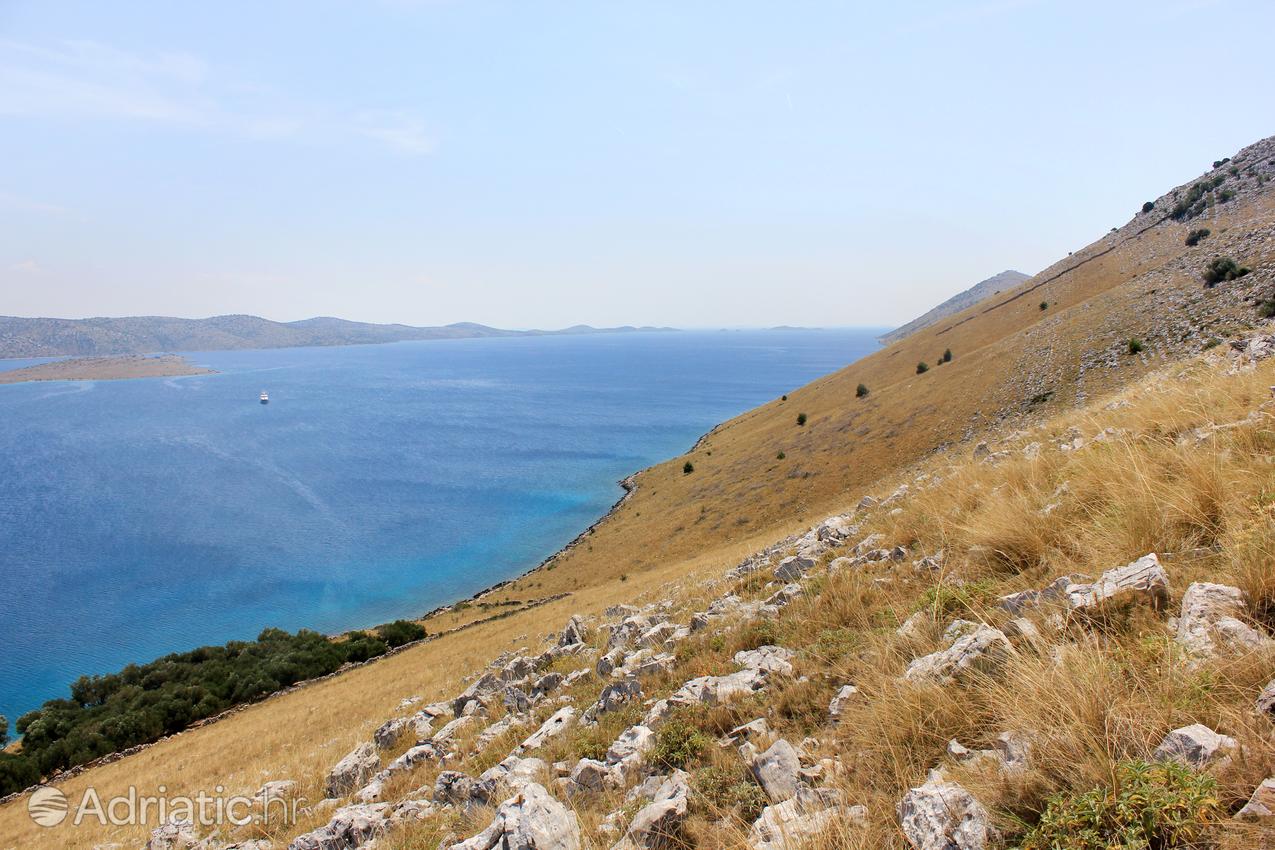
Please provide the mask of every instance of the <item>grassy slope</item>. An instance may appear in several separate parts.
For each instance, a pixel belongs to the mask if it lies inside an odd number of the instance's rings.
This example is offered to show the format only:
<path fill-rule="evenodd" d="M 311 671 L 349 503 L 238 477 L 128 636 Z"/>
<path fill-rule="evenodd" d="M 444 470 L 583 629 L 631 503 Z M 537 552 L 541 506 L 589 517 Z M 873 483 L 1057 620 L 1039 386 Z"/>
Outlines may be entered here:
<path fill-rule="evenodd" d="M 104 796 L 134 784 L 144 790 L 164 782 L 173 794 L 220 785 L 250 791 L 269 778 L 295 777 L 303 781 L 303 793 L 316 800 L 323 771 L 393 712 L 399 700 L 415 693 L 436 700 L 459 691 L 462 680 L 503 650 L 531 644 L 574 612 L 597 612 L 616 601 L 657 598 L 716 574 L 758 547 L 817 518 L 853 504 L 867 490 L 883 496 L 906 469 L 946 446 L 1072 405 L 1081 391 L 1091 397 L 1115 390 L 1162 362 L 1199 349 L 1200 339 L 1255 318 L 1233 283 L 1202 296 L 1197 271 L 1229 242 L 1237 259 L 1260 270 L 1245 286 L 1269 285 L 1268 263 L 1275 212 L 1266 191 L 1254 190 L 1232 201 L 1207 220 L 1217 238 L 1199 249 L 1186 249 L 1181 240 L 1189 225 L 1168 222 L 1134 237 L 1148 222 L 1139 219 L 1026 283 L 1024 289 L 1074 266 L 1037 291 L 989 310 L 987 302 L 721 426 L 691 453 L 697 471 L 685 477 L 681 457 L 642 472 L 634 496 L 579 544 L 549 566 L 495 592 L 493 599 L 529 599 L 566 591 L 571 597 L 421 646 L 381 662 L 257 706 L 212 726 L 190 731 L 123 761 L 90 771 L 64 784 L 71 793 L 93 784 Z M 106 837 L 94 830 L 48 832 L 32 827 L 20 802 L 0 809 L 0 847 L 90 847 Z M 1134 334 L 1149 342 L 1144 357 L 1119 356 L 1120 367 L 1091 369 L 1078 379 L 1082 353 L 1119 347 Z M 938 355 L 950 346 L 954 362 L 934 368 Z M 865 401 L 853 397 L 860 380 L 873 389 Z M 1052 400 L 1032 407 L 1029 399 L 1050 389 Z M 125 830 L 109 840 L 135 840 L 143 831 Z M 914 374 L 918 359 L 933 366 L 925 375 Z M 810 416 L 804 429 L 794 424 L 798 411 Z"/>

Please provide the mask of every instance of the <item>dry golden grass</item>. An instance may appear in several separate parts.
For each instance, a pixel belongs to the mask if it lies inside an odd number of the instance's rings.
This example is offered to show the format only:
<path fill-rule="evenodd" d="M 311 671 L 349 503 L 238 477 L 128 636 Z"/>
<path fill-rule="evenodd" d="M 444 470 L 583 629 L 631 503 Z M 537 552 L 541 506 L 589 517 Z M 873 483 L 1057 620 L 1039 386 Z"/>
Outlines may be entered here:
<path fill-rule="evenodd" d="M 1271 721 L 1252 712 L 1252 699 L 1275 670 L 1275 656 L 1239 657 L 1196 669 L 1185 663 L 1159 613 L 1136 607 L 1101 620 L 1070 623 L 1059 631 L 1038 617 L 1047 645 L 1022 647 L 1002 676 L 918 689 L 898 679 L 910 659 L 936 648 L 941 627 L 956 616 L 1002 625 L 1009 616 L 994 604 L 998 596 L 1074 572 L 1093 574 L 1151 551 L 1165 553 L 1175 604 L 1189 582 L 1199 579 L 1236 583 L 1248 592 L 1252 619 L 1270 626 L 1275 607 L 1274 434 L 1265 416 L 1248 416 L 1268 399 L 1275 365 L 1235 376 L 1201 362 L 1145 379 L 1125 393 L 1120 407 L 1097 406 L 1064 415 L 996 447 L 1009 453 L 995 465 L 937 454 L 909 473 L 929 475 L 899 507 L 872 512 L 861 533 L 878 532 L 918 556 L 944 550 L 944 567 L 936 574 L 914 572 L 907 562 L 817 576 L 780 617 L 693 636 L 679 648 L 676 672 L 643 680 L 647 697 L 665 696 L 688 678 L 729 671 L 733 652 L 773 641 L 798 650 L 798 680 L 777 681 L 765 695 L 692 715 L 710 739 L 756 716 L 766 716 L 776 734 L 796 742 L 814 734 L 813 755 L 840 758 L 843 771 L 831 781 L 868 810 L 868 827 L 825 836 L 812 847 L 904 847 L 894 818 L 898 799 L 937 765 L 976 792 L 1011 838 L 1036 817 L 1050 794 L 1108 783 L 1119 760 L 1148 756 L 1167 730 L 1198 721 L 1239 739 L 1245 755 L 1219 776 L 1222 804 L 1232 812 L 1275 767 Z M 680 618 L 729 589 L 757 599 L 771 592 L 754 578 L 728 585 L 715 577 L 768 540 L 751 540 L 706 555 L 579 590 L 570 598 L 465 630 L 259 706 L 63 784 L 72 797 L 90 783 L 106 795 L 133 783 L 145 790 L 164 782 L 174 794 L 220 785 L 249 792 L 269 778 L 299 778 L 303 796 L 317 800 L 325 771 L 411 695 L 446 698 L 501 650 L 540 646 L 540 636 L 576 612 L 595 613 L 618 599 L 674 601 Z M 715 748 L 689 768 L 699 792 L 686 828 L 688 846 L 740 847 L 754 803 L 734 752 Z M 141 830 L 109 835 L 87 829 L 42 831 L 30 825 L 20 804 L 0 809 L 0 846 L 86 848 L 106 840 L 141 843 Z M 945 753 L 950 738 L 979 749 L 1010 729 L 1028 734 L 1034 746 L 1030 770 L 1012 777 L 957 765 Z M 485 825 L 489 809 L 412 823 L 384 841 L 393 850 L 433 847 L 445 836 L 465 836 Z M 634 706 L 553 742 L 541 755 L 552 761 L 595 755 L 642 711 Z M 607 812 L 631 809 L 619 791 L 573 799 L 590 848 L 610 846 L 599 827 Z M 455 767 L 476 775 L 531 729 L 523 728 Z M 826 725 L 827 699 L 847 681 L 860 691 L 836 727 Z M 1268 839 L 1252 827 L 1226 824 L 1214 834 L 1229 849 Z M 440 769 L 429 765 L 392 784 L 390 798 L 414 796 Z M 916 610 L 930 613 L 930 628 L 919 638 L 903 639 L 894 629 Z M 1106 438 L 1065 454 L 1055 444 L 1074 428 Z M 282 842 L 322 821 L 318 815 L 272 837 Z M 597 681 L 574 688 L 577 705 L 593 700 Z M 1198 439 L 1197 427 L 1239 422 Z M 1019 449 L 1039 441 L 1040 455 L 1028 460 Z"/>
<path fill-rule="evenodd" d="M 942 483 L 914 489 L 900 516 L 875 515 L 872 523 L 892 542 L 948 556 L 938 577 L 895 571 L 884 584 L 851 574 L 821 580 L 824 593 L 795 605 L 774 627 L 785 642 L 801 648 L 811 686 L 785 687 L 764 707 L 781 733 L 799 737 L 811 727 L 810 707 L 838 682 L 855 681 L 865 696 L 823 745 L 846 762 L 845 790 L 870 811 L 870 829 L 828 839 L 827 847 L 901 846 L 892 815 L 900 793 L 940 759 L 948 737 L 983 744 L 1008 724 L 1046 713 L 1059 737 L 1025 788 L 996 792 L 1005 812 L 1024 816 L 1052 789 L 1110 776 L 1113 758 L 1145 751 L 1172 720 L 1196 708 L 1242 739 L 1256 741 L 1236 695 L 1249 688 L 1261 665 L 1222 670 L 1202 703 L 1169 662 L 1142 644 L 1136 617 L 1081 637 L 1096 642 L 1097 657 L 1049 668 L 1043 657 L 1016 660 L 1006 681 L 953 694 L 902 688 L 895 679 L 910 657 L 931 648 L 943 621 L 954 614 L 997 622 L 994 597 L 1074 571 L 1093 573 L 1151 551 L 1192 553 L 1171 563 L 1175 593 L 1199 575 L 1236 582 L 1249 591 L 1255 620 L 1275 625 L 1270 457 L 1275 441 L 1263 419 L 1195 443 L 1192 428 L 1242 419 L 1266 396 L 1272 370 L 1227 379 L 1206 365 L 1136 385 L 1125 408 L 1068 412 L 1079 397 L 1102 398 L 1199 346 L 1154 332 L 1155 322 L 1217 335 L 1252 324 L 1253 310 L 1225 287 L 1202 292 L 1181 239 L 1188 226 L 1170 222 L 1135 237 L 1122 230 L 1058 264 L 1072 269 L 1025 298 L 998 297 L 718 427 L 690 453 L 640 473 L 632 498 L 548 566 L 483 597 L 492 607 L 448 612 L 427 623 L 432 631 L 463 625 L 505 609 L 498 604 L 570 594 L 567 598 L 467 629 L 261 705 L 62 783 L 73 799 L 90 784 L 106 797 L 133 785 L 146 794 L 162 783 L 175 795 L 216 786 L 250 792 L 268 779 L 296 777 L 306 798 L 318 799 L 323 772 L 414 694 L 432 700 L 454 695 L 467 677 L 501 652 L 532 645 L 575 613 L 598 613 L 613 602 L 716 595 L 704 582 L 771 541 L 926 470 Z M 37 829 L 19 802 L 0 807 L 0 848 L 88 848 L 105 840 L 139 845 L 146 830 Z M 969 463 L 968 441 L 1061 413 L 1028 438 L 1046 444 L 1038 460 L 1015 456 L 994 467 Z M 1208 223 L 1217 235 L 1211 249 L 1275 228 L 1275 200 L 1263 195 L 1218 207 Z M 681 678 L 727 670 L 729 654 L 757 635 L 699 639 L 702 653 L 679 652 Z M 1148 356 L 1080 373 L 1081 356 L 1136 335 L 1148 342 Z M 1075 425 L 1089 438 L 1107 427 L 1128 430 L 1103 443 L 1064 455 L 1047 438 Z M 451 825 L 423 824 L 391 839 L 393 848 L 425 847 L 447 831 L 463 832 L 477 816 Z M 912 645 L 893 634 L 895 626 L 916 609 L 932 612 L 931 634 Z M 951 347 L 956 360 L 916 376 L 913 365 Z M 1236 793 L 1267 763 L 1256 762 L 1228 786 Z M 1261 273 L 1270 256 L 1239 256 Z M 587 826 L 597 825 L 597 806 L 580 809 Z M 698 812 L 700 835 L 710 831 L 711 813 Z M 854 398 L 859 381 L 873 390 L 866 399 Z M 997 689 L 1028 679 L 1011 697 Z M 766 592 L 744 581 L 740 589 L 754 596 Z M 695 473 L 681 474 L 685 457 L 693 458 Z"/>

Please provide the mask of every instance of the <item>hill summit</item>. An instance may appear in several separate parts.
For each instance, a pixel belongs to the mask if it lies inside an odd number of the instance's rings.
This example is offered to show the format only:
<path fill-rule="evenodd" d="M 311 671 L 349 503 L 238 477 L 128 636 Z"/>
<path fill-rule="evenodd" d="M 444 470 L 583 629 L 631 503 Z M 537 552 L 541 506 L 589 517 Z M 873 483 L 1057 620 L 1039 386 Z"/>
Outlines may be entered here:
<path fill-rule="evenodd" d="M 885 345 L 892 344 L 917 331 L 965 309 L 991 295 L 1008 290 L 1029 279 L 1029 275 L 1013 270 L 1007 270 L 980 282 L 941 303 L 921 316 L 881 336 L 878 340 Z"/>

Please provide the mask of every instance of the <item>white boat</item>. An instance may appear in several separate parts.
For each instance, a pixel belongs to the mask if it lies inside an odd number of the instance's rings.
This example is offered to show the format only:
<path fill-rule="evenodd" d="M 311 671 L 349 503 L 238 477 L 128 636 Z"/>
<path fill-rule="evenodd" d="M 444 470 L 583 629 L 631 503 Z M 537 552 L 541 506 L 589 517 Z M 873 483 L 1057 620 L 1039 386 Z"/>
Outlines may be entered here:
<path fill-rule="evenodd" d="M 269 403 L 269 397 L 267 392 L 263 390 L 260 394 L 260 403 L 264 405 Z"/>

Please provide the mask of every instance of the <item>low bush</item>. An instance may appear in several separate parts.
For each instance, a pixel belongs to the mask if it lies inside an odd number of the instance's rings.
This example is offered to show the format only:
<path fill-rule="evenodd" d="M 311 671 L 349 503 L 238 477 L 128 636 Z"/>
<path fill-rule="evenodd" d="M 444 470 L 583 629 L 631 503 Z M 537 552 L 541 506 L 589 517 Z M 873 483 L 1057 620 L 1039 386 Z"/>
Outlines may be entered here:
<path fill-rule="evenodd" d="M 923 361 L 917 363 L 916 370 L 916 374 L 923 374 L 929 370 L 928 364 Z"/>
<path fill-rule="evenodd" d="M 1234 280 L 1242 277 L 1252 272 L 1249 268 L 1238 265 L 1235 260 L 1229 257 L 1215 257 L 1206 267 L 1203 275 L 1206 286 L 1211 288 L 1219 283 Z"/>
<path fill-rule="evenodd" d="M 1207 228 L 1198 228 L 1189 232 L 1184 241 L 1186 246 L 1192 247 L 1196 245 L 1203 239 L 1211 235 L 1211 230 Z"/>
<path fill-rule="evenodd" d="M 947 363 L 952 361 L 953 356 L 950 348 L 944 350 L 944 352 L 939 362 Z"/>
<path fill-rule="evenodd" d="M 1275 318 L 1275 299 L 1266 299 L 1259 303 L 1258 309 L 1259 315 L 1263 318 Z"/>
<path fill-rule="evenodd" d="M 1144 347 L 1143 343 L 1138 338 L 1130 338 L 1127 342 L 1127 350 L 1130 355 L 1135 355 L 1143 351 Z"/>
<path fill-rule="evenodd" d="M 1022 850 L 1107 850 L 1111 848 L 1153 848 L 1167 850 L 1197 846 L 1206 828 L 1224 817 L 1224 810 L 1216 797 L 1216 780 L 1171 761 L 1154 764 L 1132 761 L 1118 764 L 1112 787 L 1101 786 L 1083 793 L 1064 792 L 1050 799 L 1036 827 L 1029 832 L 1021 846 Z"/>
<path fill-rule="evenodd" d="M 799 427 L 805 425 L 807 421 L 807 415 L 803 412 L 798 414 L 796 419 L 796 423 Z"/>
<path fill-rule="evenodd" d="M 390 647 L 397 647 L 418 640 L 423 639 L 426 635 L 426 630 L 418 623 L 401 619 L 378 627 L 376 631 L 378 636 Z"/>
<path fill-rule="evenodd" d="M 1141 210 L 1144 214 L 1149 212 L 1153 210 L 1155 205 L 1153 201 L 1146 201 L 1142 206 Z"/>
<path fill-rule="evenodd" d="M 694 472 L 694 466 L 692 462 L 688 460 L 684 464 L 682 470 L 684 474 L 690 474 Z"/>
<path fill-rule="evenodd" d="M 701 760 L 713 745 L 713 741 L 698 728 L 686 719 L 681 717 L 673 717 L 666 721 L 656 732 L 655 741 L 651 751 L 651 759 L 659 767 L 670 770 L 683 768 L 692 763 Z"/>
<path fill-rule="evenodd" d="M 1042 301 L 1039 305 L 1039 309 L 1042 311 L 1048 310 L 1049 304 L 1047 301 Z"/>
<path fill-rule="evenodd" d="M 706 767 L 693 774 L 693 785 L 700 799 L 711 807 L 711 815 L 728 810 L 745 823 L 756 820 L 769 802 L 765 792 L 747 773 L 740 764 L 737 769 L 715 766 Z"/>
<path fill-rule="evenodd" d="M 859 383 L 856 388 L 856 397 L 861 398 L 866 397 L 870 391 L 868 387 L 863 383 Z"/>

